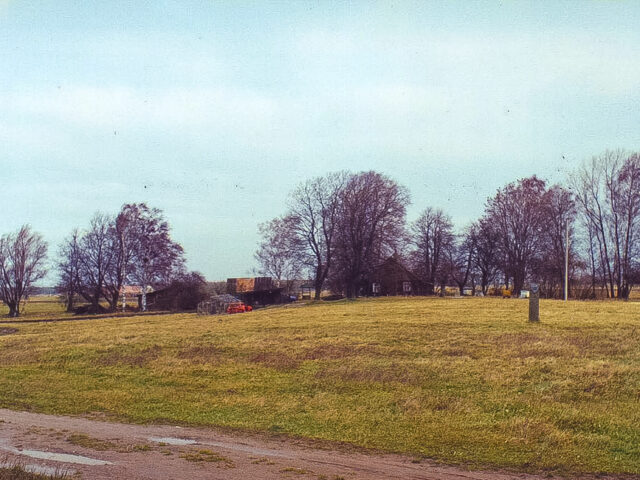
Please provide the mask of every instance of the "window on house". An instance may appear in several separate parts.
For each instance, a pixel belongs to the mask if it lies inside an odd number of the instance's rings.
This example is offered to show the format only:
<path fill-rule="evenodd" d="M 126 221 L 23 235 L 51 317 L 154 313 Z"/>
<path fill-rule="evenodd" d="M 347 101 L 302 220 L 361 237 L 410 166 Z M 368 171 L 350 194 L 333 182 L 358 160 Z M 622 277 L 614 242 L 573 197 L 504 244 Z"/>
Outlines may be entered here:
<path fill-rule="evenodd" d="M 380 293 L 381 286 L 380 283 L 372 283 L 372 293 L 376 294 Z"/>
<path fill-rule="evenodd" d="M 403 283 L 403 291 L 406 295 L 407 294 L 411 292 L 411 282 L 406 281 L 404 282 Z"/>

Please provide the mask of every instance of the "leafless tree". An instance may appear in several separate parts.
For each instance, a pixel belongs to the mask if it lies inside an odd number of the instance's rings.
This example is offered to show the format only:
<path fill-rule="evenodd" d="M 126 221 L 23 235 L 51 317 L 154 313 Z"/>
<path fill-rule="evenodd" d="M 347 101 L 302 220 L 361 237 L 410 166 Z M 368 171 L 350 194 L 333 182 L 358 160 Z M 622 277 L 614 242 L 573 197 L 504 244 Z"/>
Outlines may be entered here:
<path fill-rule="evenodd" d="M 545 220 L 544 197 L 546 190 L 544 181 L 533 176 L 509 184 L 497 192 L 495 196 L 488 200 L 486 211 L 487 220 L 495 226 L 499 240 L 499 246 L 505 262 L 503 268 L 506 277 L 513 276 L 513 292 L 518 296 L 522 289 L 525 281 L 537 256 L 541 253 L 541 243 L 542 233 L 546 227 Z"/>
<path fill-rule="evenodd" d="M 101 298 L 105 295 L 106 287 L 106 279 L 117 263 L 117 252 L 114 248 L 113 227 L 113 218 L 107 214 L 96 213 L 90 223 L 90 227 L 82 236 L 79 242 L 80 247 L 78 292 L 90 305 L 90 311 L 96 313 L 105 309 L 100 304 Z"/>
<path fill-rule="evenodd" d="M 632 283 L 634 254 L 638 247 L 638 231 L 640 219 L 640 157 L 636 154 L 628 154 L 620 150 L 606 152 L 586 162 L 572 179 L 572 183 L 580 210 L 587 223 L 592 241 L 591 248 L 595 248 L 605 284 L 609 297 L 628 298 Z"/>
<path fill-rule="evenodd" d="M 127 275 L 133 271 L 133 261 L 135 250 L 139 243 L 137 236 L 138 226 L 136 224 L 142 204 L 125 204 L 109 226 L 110 247 L 113 253 L 113 261 L 105 276 L 105 297 L 112 311 L 116 310 L 121 293 L 127 282 Z M 126 297 L 122 295 L 123 309 L 126 309 Z"/>
<path fill-rule="evenodd" d="M 564 286 L 565 276 L 565 265 L 567 228 L 569 239 L 569 277 L 572 278 L 572 272 L 578 261 L 574 245 L 574 224 L 576 216 L 575 201 L 570 191 L 559 185 L 554 185 L 545 192 L 542 204 L 545 227 L 540 238 L 541 244 L 541 254 L 535 260 L 535 265 L 534 269 L 541 284 L 541 293 L 549 297 L 561 297 Z"/>
<path fill-rule="evenodd" d="M 412 239 L 415 249 L 412 254 L 414 268 L 426 282 L 428 294 L 434 294 L 436 285 L 446 283 L 449 275 L 448 255 L 454 244 L 453 224 L 449 215 L 445 214 L 441 209 L 426 208 L 418 219 L 411 225 Z"/>
<path fill-rule="evenodd" d="M 184 251 L 182 246 L 172 240 L 170 234 L 170 228 L 161 211 L 156 208 L 151 208 L 143 203 L 138 204 L 128 204 L 123 207 L 121 212 L 126 214 L 126 242 L 125 246 L 127 250 L 123 255 L 130 259 L 130 271 L 126 273 L 127 277 L 135 280 L 142 287 L 142 311 L 146 310 L 146 295 L 148 286 L 167 284 L 171 281 L 172 277 L 182 275 L 184 271 Z"/>
<path fill-rule="evenodd" d="M 347 296 L 352 298 L 358 295 L 365 275 L 384 257 L 393 253 L 404 235 L 404 228 L 406 207 L 410 200 L 407 189 L 388 177 L 373 171 L 367 171 L 350 176 L 341 192 L 339 206 L 335 254 L 334 285 L 341 285 Z"/>
<path fill-rule="evenodd" d="M 289 216 L 277 218 L 259 225 L 259 232 L 262 239 L 256 252 L 255 257 L 259 264 L 258 272 L 263 275 L 273 277 L 280 283 L 287 281 L 286 290 L 290 290 L 294 280 L 302 274 L 305 262 L 300 257 L 301 246 L 296 244 L 296 231 L 294 227 L 295 219 Z"/>
<path fill-rule="evenodd" d="M 458 287 L 460 295 L 463 295 L 463 291 L 469 280 L 473 270 L 476 245 L 474 236 L 468 227 L 465 232 L 457 237 L 449 249 L 447 254 L 450 272 L 451 277 Z"/>
<path fill-rule="evenodd" d="M 621 298 L 628 299 L 633 284 L 634 270 L 633 272 L 634 255 L 638 250 L 640 222 L 640 155 L 636 153 L 626 157 L 618 175 L 618 184 L 616 204 L 619 215 L 618 220 L 620 224 L 618 231 L 618 240 L 616 244 L 616 254 L 619 265 L 618 272 L 619 294 Z"/>
<path fill-rule="evenodd" d="M 183 273 L 184 260 L 182 247 L 171 240 L 169 226 L 162 215 L 161 211 L 142 204 L 125 204 L 116 218 L 105 214 L 96 213 L 92 219 L 88 230 L 82 233 L 74 232 L 61 248 L 62 256 L 59 266 L 61 278 L 90 304 L 89 310 L 96 313 L 105 309 L 100 302 L 105 299 L 112 311 L 116 309 L 121 288 L 129 282 L 136 282 L 142 286 L 143 302 L 144 308 L 147 286 L 168 285 L 173 276 Z M 71 282 L 71 272 L 76 273 L 76 282 Z"/>
<path fill-rule="evenodd" d="M 59 273 L 58 290 L 64 297 L 66 305 L 66 311 L 71 312 L 74 308 L 74 302 L 75 296 L 79 293 L 80 277 L 80 263 L 81 259 L 80 234 L 79 230 L 75 229 L 67 239 L 60 245 L 58 256 L 58 271 Z"/>
<path fill-rule="evenodd" d="M 341 194 L 348 178 L 347 172 L 337 172 L 314 178 L 307 181 L 300 185 L 291 195 L 288 218 L 290 218 L 293 236 L 292 246 L 299 250 L 293 257 L 297 259 L 302 259 L 313 275 L 315 291 L 315 298 L 319 299 L 324 284 L 327 278 L 332 265 L 336 235 L 339 217 Z"/>
<path fill-rule="evenodd" d="M 29 297 L 35 282 L 45 277 L 47 271 L 45 265 L 47 254 L 47 245 L 40 234 L 32 231 L 30 226 L 26 225 L 15 233 L 3 235 L 0 239 L 0 299 L 9 307 L 9 317 L 18 317 L 21 312 L 21 302 Z"/>
<path fill-rule="evenodd" d="M 494 282 L 500 266 L 499 243 L 499 239 L 497 231 L 492 223 L 488 219 L 483 217 L 473 224 L 470 228 L 468 233 L 471 237 L 474 245 L 473 266 L 479 277 L 481 290 L 483 295 L 487 295 L 489 285 Z"/>

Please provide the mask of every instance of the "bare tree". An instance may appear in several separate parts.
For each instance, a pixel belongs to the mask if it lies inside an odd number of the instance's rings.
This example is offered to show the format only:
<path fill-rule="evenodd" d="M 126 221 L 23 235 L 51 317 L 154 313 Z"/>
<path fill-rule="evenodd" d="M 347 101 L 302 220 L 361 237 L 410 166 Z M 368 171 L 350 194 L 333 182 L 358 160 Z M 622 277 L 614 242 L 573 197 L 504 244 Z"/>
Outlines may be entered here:
<path fill-rule="evenodd" d="M 404 235 L 404 229 L 406 206 L 409 202 L 409 195 L 407 189 L 380 173 L 370 171 L 351 175 L 341 191 L 336 241 L 335 285 L 341 285 L 348 297 L 354 298 L 358 295 L 365 275 L 385 256 L 393 253 Z"/>
<path fill-rule="evenodd" d="M 561 297 L 565 280 L 565 259 L 567 245 L 569 249 L 569 277 L 577 261 L 574 247 L 574 223 L 576 215 L 575 201 L 570 191 L 559 185 L 554 185 L 545 192 L 542 204 L 545 227 L 540 238 L 542 255 L 537 258 L 537 274 L 542 283 L 541 290 L 547 297 Z M 569 244 L 565 243 L 568 232 Z"/>
<path fill-rule="evenodd" d="M 288 218 L 292 220 L 291 226 L 295 237 L 292 242 L 292 246 L 299 249 L 299 255 L 294 255 L 294 258 L 302 259 L 313 274 L 315 291 L 315 298 L 319 299 L 324 284 L 327 278 L 332 265 L 340 205 L 341 194 L 348 177 L 345 172 L 337 172 L 309 180 L 300 185 L 293 193 L 290 198 L 290 205 Z"/>
<path fill-rule="evenodd" d="M 439 209 L 429 208 L 425 209 L 418 219 L 411 225 L 412 239 L 415 249 L 412 255 L 414 268 L 426 282 L 428 294 L 434 294 L 435 286 L 447 282 L 449 271 L 447 263 L 447 256 L 454 243 L 453 227 L 451 217 Z"/>
<path fill-rule="evenodd" d="M 619 239 L 616 243 L 616 249 L 619 266 L 618 271 L 619 297 L 628 299 L 633 283 L 634 272 L 633 267 L 634 260 L 633 255 L 637 253 L 640 222 L 640 155 L 636 153 L 626 158 L 618 174 L 618 184 L 616 204 L 619 215 L 618 219 L 620 224 L 618 231 Z"/>
<path fill-rule="evenodd" d="M 500 266 L 499 245 L 499 239 L 498 234 L 492 222 L 485 218 L 481 218 L 470 227 L 469 234 L 473 238 L 474 250 L 473 261 L 475 270 L 477 270 L 480 280 L 481 291 L 483 295 L 487 295 L 489 285 L 494 282 Z"/>
<path fill-rule="evenodd" d="M 58 264 L 59 279 L 58 284 L 58 292 L 64 295 L 66 306 L 66 311 L 71 312 L 74 308 L 74 302 L 75 296 L 79 293 L 80 277 L 80 263 L 81 259 L 80 232 L 76 228 L 71 234 L 60 246 L 58 256 L 59 257 Z"/>
<path fill-rule="evenodd" d="M 160 209 L 148 207 L 145 203 L 124 205 L 123 210 L 128 212 L 128 221 L 130 242 L 126 247 L 131 249 L 131 272 L 126 273 L 140 284 L 142 291 L 142 311 L 146 310 L 146 293 L 149 286 L 168 283 L 174 276 L 182 274 L 184 269 L 184 252 L 182 246 L 172 240 L 170 236 L 170 228 Z"/>
<path fill-rule="evenodd" d="M 458 287 L 460 295 L 463 295 L 464 289 L 468 282 L 473 269 L 476 245 L 475 244 L 475 238 L 472 234 L 469 227 L 463 234 L 458 236 L 457 241 L 454 242 L 448 252 L 448 256 L 450 267 L 450 276 Z"/>
<path fill-rule="evenodd" d="M 544 181 L 534 176 L 509 184 L 497 192 L 495 196 L 488 200 L 486 212 L 487 219 L 494 224 L 498 234 L 499 244 L 505 263 L 504 267 L 505 277 L 512 276 L 514 293 L 518 296 L 521 290 L 534 262 L 541 251 L 541 235 L 546 227 L 545 222 L 544 197 L 546 190 Z"/>
<path fill-rule="evenodd" d="M 140 235 L 140 223 L 145 221 L 145 216 L 152 215 L 151 210 L 142 202 L 141 204 L 124 204 L 113 222 L 109 231 L 114 257 L 112 268 L 108 270 L 105 280 L 106 296 L 112 310 L 116 309 L 119 297 L 122 291 L 122 307 L 126 310 L 126 295 L 123 288 L 134 273 L 134 262 L 136 253 L 142 242 Z"/>
<path fill-rule="evenodd" d="M 620 150 L 606 152 L 586 162 L 572 179 L 577 201 L 588 227 L 592 241 L 591 247 L 596 250 L 601 272 L 609 297 L 628 298 L 632 283 L 631 278 L 633 274 L 632 267 L 634 260 L 633 256 L 638 247 L 638 224 L 640 220 L 640 159 L 638 154 L 628 154 Z"/>
<path fill-rule="evenodd" d="M 302 274 L 304 261 L 300 257 L 301 246 L 295 244 L 296 240 L 296 233 L 294 227 L 295 220 L 289 216 L 277 218 L 259 225 L 259 232 L 262 238 L 255 256 L 259 264 L 258 273 L 275 278 L 280 283 L 287 281 L 286 290 L 290 291 L 293 281 Z"/>
<path fill-rule="evenodd" d="M 113 238 L 113 217 L 96 212 L 90 223 L 89 230 L 84 233 L 79 242 L 80 249 L 79 254 L 79 274 L 78 291 L 85 300 L 90 303 L 90 311 L 96 313 L 104 310 L 100 303 L 101 299 L 105 294 L 107 277 L 115 266 L 117 253 L 114 249 Z"/>
<path fill-rule="evenodd" d="M 9 317 L 18 317 L 21 312 L 21 302 L 29 297 L 35 282 L 43 278 L 46 274 L 45 264 L 47 256 L 47 245 L 40 234 L 32 231 L 30 226 L 25 225 L 16 233 L 3 235 L 0 239 L 0 298 L 9 308 Z"/>
<path fill-rule="evenodd" d="M 137 282 L 142 286 L 143 310 L 145 306 L 147 286 L 168 285 L 173 276 L 183 273 L 184 260 L 182 247 L 171 240 L 169 226 L 158 209 L 150 208 L 145 203 L 124 205 L 117 217 L 96 213 L 91 221 L 88 231 L 81 234 L 76 233 L 62 246 L 61 277 L 68 281 L 69 272 L 77 267 L 77 280 L 73 288 L 90 304 L 89 310 L 93 312 L 103 311 L 102 299 L 106 300 L 111 310 L 116 309 L 122 287 L 129 281 Z"/>

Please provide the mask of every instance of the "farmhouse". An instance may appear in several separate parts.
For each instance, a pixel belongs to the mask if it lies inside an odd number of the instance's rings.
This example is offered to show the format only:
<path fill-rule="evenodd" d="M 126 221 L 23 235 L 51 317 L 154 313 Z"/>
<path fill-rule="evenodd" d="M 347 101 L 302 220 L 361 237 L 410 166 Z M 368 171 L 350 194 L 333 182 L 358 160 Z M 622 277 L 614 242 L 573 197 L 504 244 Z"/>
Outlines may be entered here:
<path fill-rule="evenodd" d="M 283 290 L 271 277 L 255 277 L 251 278 L 227 278 L 227 293 L 239 298 L 246 304 L 251 306 L 275 304 L 281 303 Z"/>
<path fill-rule="evenodd" d="M 368 290 L 367 295 L 375 296 L 418 295 L 426 295 L 427 291 L 426 284 L 416 275 L 401 263 L 397 255 L 393 255 L 385 261 L 374 268 L 368 277 Z"/>

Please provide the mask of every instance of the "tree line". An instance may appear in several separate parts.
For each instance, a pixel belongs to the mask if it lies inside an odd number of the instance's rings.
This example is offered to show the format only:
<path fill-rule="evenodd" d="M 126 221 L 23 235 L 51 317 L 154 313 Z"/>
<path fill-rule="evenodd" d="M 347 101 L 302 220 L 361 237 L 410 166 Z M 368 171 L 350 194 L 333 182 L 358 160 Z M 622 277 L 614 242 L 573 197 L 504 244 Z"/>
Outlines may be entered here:
<path fill-rule="evenodd" d="M 149 287 L 168 283 L 174 278 L 184 273 L 184 252 L 182 246 L 171 239 L 169 226 L 160 210 L 141 204 L 125 204 L 117 215 L 95 214 L 85 230 L 74 229 L 60 247 L 58 267 L 59 275 L 59 289 L 67 299 L 67 311 L 74 310 L 74 299 L 79 297 L 89 304 L 88 312 L 95 313 L 106 309 L 101 304 L 106 301 L 108 310 L 114 311 L 117 307 L 124 285 L 140 285 L 142 310 L 146 310 L 146 294 Z M 126 308 L 126 296 L 122 300 Z"/>
<path fill-rule="evenodd" d="M 411 200 L 407 188 L 380 172 L 334 172 L 305 181 L 289 194 L 286 213 L 259 226 L 261 240 L 255 255 L 262 273 L 282 281 L 311 277 L 317 299 L 324 288 L 353 297 L 363 294 L 364 281 L 377 265 L 395 253 L 423 280 L 429 293 L 444 292 L 445 286 L 455 284 L 461 292 L 468 286 L 487 295 L 490 286 L 510 288 L 516 295 L 532 280 L 539 282 L 543 296 L 560 297 L 564 284 L 563 279 L 567 271 L 572 298 L 628 298 L 633 285 L 640 283 L 640 155 L 619 150 L 605 152 L 583 163 L 563 184 L 551 185 L 535 176 L 508 183 L 486 201 L 483 216 L 461 229 L 455 229 L 451 217 L 441 209 L 426 207 L 415 221 L 406 222 L 406 209 Z M 161 211 L 140 203 L 124 205 L 116 215 L 96 213 L 85 229 L 75 228 L 59 247 L 56 264 L 59 291 L 64 294 L 68 310 L 74 310 L 76 299 L 82 299 L 90 313 L 116 309 L 124 285 L 141 285 L 142 306 L 145 310 L 147 287 L 165 286 L 181 279 L 185 285 L 202 285 L 205 279 L 195 272 L 186 273 L 183 247 L 171 239 L 170 228 Z M 10 316 L 20 316 L 22 302 L 34 291 L 35 284 L 47 276 L 47 242 L 27 224 L 16 232 L 0 236 L 0 300 L 8 306 Z M 564 265 L 567 246 L 569 251 L 568 268 Z"/>
<path fill-rule="evenodd" d="M 569 274 L 570 296 L 578 298 L 595 298 L 599 296 L 627 299 L 633 285 L 640 280 L 640 154 L 609 150 L 585 162 L 562 184 L 549 185 L 545 180 L 534 176 L 509 183 L 487 199 L 482 217 L 460 229 L 455 229 L 450 216 L 439 208 L 426 207 L 414 222 L 406 222 L 406 208 L 410 201 L 409 190 L 386 175 L 373 171 L 356 173 L 338 172 L 306 180 L 289 194 L 286 213 L 258 226 L 261 238 L 255 255 L 261 273 L 281 280 L 305 277 L 313 280 L 316 299 L 325 287 L 352 297 L 362 294 L 366 279 L 373 269 L 392 254 L 399 255 L 408 267 L 422 279 L 429 294 L 444 293 L 446 285 L 456 285 L 461 293 L 466 286 L 487 295 L 491 286 L 508 288 L 518 295 L 530 280 L 539 283 L 542 296 L 560 297 L 563 293 L 565 272 Z M 568 250 L 568 266 L 564 257 Z"/>
<path fill-rule="evenodd" d="M 171 239 L 169 226 L 160 209 L 149 207 L 143 203 L 124 205 L 116 215 L 96 213 L 85 229 L 75 228 L 59 247 L 56 264 L 58 275 L 57 291 L 65 298 L 67 311 L 74 311 L 76 299 L 81 299 L 87 304 L 86 311 L 92 313 L 116 309 L 125 285 L 141 285 L 142 309 L 146 310 L 146 294 L 149 286 L 167 285 L 179 278 L 188 283 L 205 283 L 199 273 L 186 273 L 183 247 Z M 47 242 L 29 226 L 25 225 L 17 232 L 0 236 L 0 300 L 9 307 L 9 316 L 16 317 L 20 315 L 23 302 L 35 291 L 35 283 L 47 276 Z M 122 297 L 123 309 L 126 298 Z"/>

